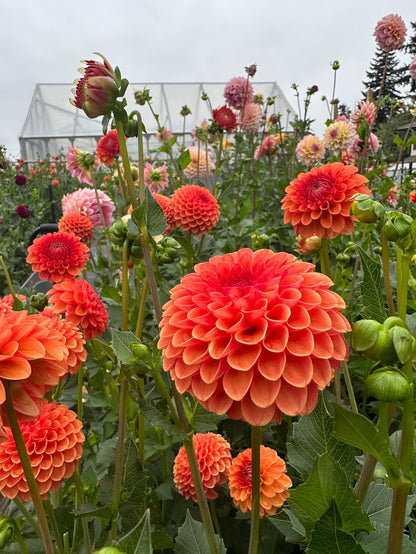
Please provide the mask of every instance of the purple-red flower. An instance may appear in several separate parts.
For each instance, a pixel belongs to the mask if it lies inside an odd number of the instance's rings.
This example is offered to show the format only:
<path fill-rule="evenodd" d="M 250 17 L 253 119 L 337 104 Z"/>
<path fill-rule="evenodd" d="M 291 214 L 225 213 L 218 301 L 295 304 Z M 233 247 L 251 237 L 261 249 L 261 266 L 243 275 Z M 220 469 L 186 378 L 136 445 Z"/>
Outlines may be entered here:
<path fill-rule="evenodd" d="M 31 213 L 29 207 L 26 205 L 19 205 L 16 209 L 16 214 L 22 219 L 26 219 L 30 217 Z"/>
<path fill-rule="evenodd" d="M 15 184 L 21 186 L 21 185 L 25 185 L 27 182 L 27 178 L 25 175 L 21 174 L 16 174 L 15 177 Z"/>
<path fill-rule="evenodd" d="M 213 121 L 218 127 L 220 129 L 224 131 L 233 131 L 237 126 L 237 118 L 235 113 L 227 106 L 223 106 L 218 109 L 213 109 Z"/>
<path fill-rule="evenodd" d="M 233 108 L 240 110 L 244 108 L 247 103 L 251 103 L 254 99 L 254 92 L 253 87 L 251 83 L 247 78 L 243 77 L 235 77 L 230 80 L 226 85 L 224 91 L 224 97 L 227 103 Z"/>

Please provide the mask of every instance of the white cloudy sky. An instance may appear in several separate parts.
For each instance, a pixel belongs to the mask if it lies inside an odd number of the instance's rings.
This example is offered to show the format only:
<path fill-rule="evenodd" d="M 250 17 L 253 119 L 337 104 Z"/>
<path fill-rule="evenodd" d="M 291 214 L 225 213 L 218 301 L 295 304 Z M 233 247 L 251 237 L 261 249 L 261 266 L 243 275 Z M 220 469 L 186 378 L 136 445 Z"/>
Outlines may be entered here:
<path fill-rule="evenodd" d="M 375 51 L 373 32 L 377 21 L 389 13 L 401 14 L 409 30 L 411 21 L 416 21 L 416 0 L 410 0 L 103 0 L 42 0 L 38 3 L 27 0 L 2 0 L 0 42 L 2 61 L 0 81 L 0 141 L 14 157 L 19 153 L 18 138 L 23 126 L 36 83 L 73 83 L 81 60 L 91 58 L 96 51 L 105 55 L 113 66 L 119 65 L 123 75 L 131 82 L 226 82 L 232 77 L 244 74 L 244 67 L 253 63 L 258 63 L 258 71 L 254 81 L 276 81 L 294 108 L 295 100 L 290 84 L 297 83 L 302 93 L 311 85 L 317 85 L 320 92 L 313 97 L 310 115 L 317 120 L 317 133 L 328 115 L 320 96 L 331 96 L 333 75 L 330 65 L 333 60 L 340 60 L 341 67 L 337 75 L 337 97 L 351 107 L 361 98 L 362 82 Z"/>

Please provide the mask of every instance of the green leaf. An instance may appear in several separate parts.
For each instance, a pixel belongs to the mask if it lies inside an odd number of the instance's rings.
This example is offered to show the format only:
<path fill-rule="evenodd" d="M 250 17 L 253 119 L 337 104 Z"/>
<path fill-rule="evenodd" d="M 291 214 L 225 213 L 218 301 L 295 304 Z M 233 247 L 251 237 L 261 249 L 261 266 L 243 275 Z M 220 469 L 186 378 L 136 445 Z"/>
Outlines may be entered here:
<path fill-rule="evenodd" d="M 191 162 L 191 157 L 188 149 L 184 151 L 183 151 L 177 159 L 178 164 L 181 170 L 185 169 Z"/>
<path fill-rule="evenodd" d="M 153 427 L 158 427 L 164 430 L 165 433 L 169 436 L 175 441 L 178 442 L 182 440 L 182 436 L 180 432 L 176 427 L 171 421 L 168 415 L 160 410 L 148 400 L 141 396 L 138 398 L 138 402 L 141 414 L 148 420 Z"/>
<path fill-rule="evenodd" d="M 146 198 L 140 205 L 131 212 L 131 220 L 128 221 L 127 225 L 127 229 L 130 233 L 131 225 L 129 228 L 129 221 L 132 221 L 137 227 L 134 232 L 138 237 L 139 235 L 138 230 L 146 228 L 147 218 L 147 203 Z"/>
<path fill-rule="evenodd" d="M 335 504 L 333 501 L 328 510 L 316 525 L 313 531 L 311 541 L 307 550 L 307 554 L 320 554 L 324 553 L 337 554 L 366 554 L 363 549 L 353 536 L 338 529 L 340 517 Z"/>
<path fill-rule="evenodd" d="M 113 300 L 116 304 L 120 305 L 121 303 L 121 297 L 119 289 L 113 286 L 108 285 L 104 285 L 101 290 L 101 297 L 105 297 L 104 298 Z"/>
<path fill-rule="evenodd" d="M 184 524 L 179 529 L 175 544 L 174 552 L 177 554 L 210 554 L 209 544 L 205 534 L 203 524 L 192 519 L 192 518 L 188 509 Z M 217 535 L 216 537 L 217 549 L 219 554 L 225 554 L 226 552 L 223 542 Z"/>
<path fill-rule="evenodd" d="M 287 542 L 298 544 L 304 541 L 306 534 L 306 530 L 298 519 L 290 509 L 282 509 L 277 515 L 268 517 L 268 521 L 280 531 L 284 535 Z"/>
<path fill-rule="evenodd" d="M 330 454 L 333 459 L 338 462 L 345 472 L 349 480 L 353 478 L 355 470 L 355 461 L 352 448 L 336 439 L 332 434 L 333 418 L 328 409 L 332 409 L 332 405 L 327 406 L 324 399 L 329 396 L 321 394 L 315 408 L 311 414 L 301 417 L 297 422 L 293 424 L 293 432 L 287 447 L 287 458 L 288 464 L 297 470 L 305 481 L 311 472 L 317 457 L 326 453 Z"/>
<path fill-rule="evenodd" d="M 338 405 L 334 405 L 335 418 L 333 434 L 337 439 L 372 455 L 384 465 L 390 477 L 399 477 L 400 473 L 400 469 L 397 460 L 393 455 L 387 441 L 381 434 L 375 425 L 368 419 L 362 415 L 353 413 L 349 410 Z"/>
<path fill-rule="evenodd" d="M 220 421 L 224 419 L 224 415 L 218 415 L 208 411 L 204 408 L 198 403 L 194 411 L 192 420 L 191 424 L 195 432 L 201 433 L 205 433 L 211 431 L 216 430 L 218 425 Z"/>
<path fill-rule="evenodd" d="M 135 527 L 118 542 L 117 547 L 122 551 L 134 554 L 152 554 L 153 550 L 152 545 L 150 527 L 150 511 L 148 508 L 142 517 Z"/>
<path fill-rule="evenodd" d="M 151 236 L 155 236 L 163 234 L 166 229 L 167 224 L 165 215 L 162 208 L 153 196 L 148 187 L 146 187 L 147 216 L 147 228 L 148 232 Z"/>
<path fill-rule="evenodd" d="M 394 135 L 393 141 L 399 148 L 403 148 L 405 144 L 403 140 L 400 136 L 396 135 Z"/>
<path fill-rule="evenodd" d="M 366 514 L 364 514 L 351 488 L 348 483 L 346 475 L 338 463 L 327 453 L 317 458 L 308 480 L 291 492 L 288 502 L 289 506 L 308 532 L 311 532 L 315 525 L 328 510 L 332 502 L 335 502 L 340 518 L 339 529 L 347 533 L 362 530 L 371 530 L 372 526 Z"/>
<path fill-rule="evenodd" d="M 376 320 L 382 323 L 387 318 L 386 309 L 386 302 L 383 290 L 381 275 L 381 268 L 380 263 L 366 254 L 363 249 L 357 246 L 359 253 L 363 269 L 363 280 L 361 284 L 361 291 L 362 295 L 361 299 L 363 304 L 363 315 Z"/>
<path fill-rule="evenodd" d="M 112 328 L 110 330 L 112 338 L 112 344 L 114 352 L 116 356 L 122 363 L 126 363 L 130 361 L 134 356 L 130 348 L 130 343 L 135 343 L 139 340 L 133 332 L 129 331 L 120 331 L 116 329 Z"/>

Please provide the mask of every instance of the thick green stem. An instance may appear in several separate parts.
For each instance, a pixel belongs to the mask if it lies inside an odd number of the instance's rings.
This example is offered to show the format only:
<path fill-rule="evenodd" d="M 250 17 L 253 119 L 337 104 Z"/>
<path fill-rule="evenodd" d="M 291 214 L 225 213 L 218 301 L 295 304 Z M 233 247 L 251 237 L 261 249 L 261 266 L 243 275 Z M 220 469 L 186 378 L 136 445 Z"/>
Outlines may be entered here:
<path fill-rule="evenodd" d="M 262 437 L 263 431 L 262 427 L 252 426 L 251 431 L 252 466 L 251 476 L 252 478 L 252 496 L 251 519 L 251 527 L 248 554 L 258 554 L 259 550 L 260 513 L 260 486 L 261 482 L 260 475 L 260 448 L 262 441 Z"/>
<path fill-rule="evenodd" d="M 361 471 L 360 476 L 355 487 L 354 491 L 358 501 L 359 501 L 360 505 L 364 500 L 366 496 L 370 483 L 372 479 L 377 462 L 376 458 L 370 454 L 366 454 L 364 461 L 363 467 Z"/>
<path fill-rule="evenodd" d="M 398 311 L 398 315 L 405 323 L 407 310 L 408 288 L 410 257 L 407 253 L 403 253 L 401 249 L 398 247 L 396 248 L 397 254 L 397 283 Z"/>
<path fill-rule="evenodd" d="M 44 508 L 36 481 L 34 475 L 30 460 L 18 421 L 10 393 L 10 387 L 8 381 L 3 381 L 6 393 L 5 407 L 10 426 L 19 456 L 35 509 L 37 515 L 39 527 L 41 533 L 45 554 L 54 554 L 54 549 L 48 525 Z"/>
<path fill-rule="evenodd" d="M 380 236 L 382 252 L 382 266 L 384 285 L 387 300 L 389 315 L 394 317 L 395 313 L 395 309 L 390 279 L 389 264 L 389 250 L 388 241 L 383 235 L 380 231 Z"/>
<path fill-rule="evenodd" d="M 409 485 L 404 488 L 396 489 L 393 492 L 393 498 L 389 534 L 386 554 L 400 554 L 402 551 L 402 546 L 404 526 L 408 493 L 410 489 L 410 482 Z"/>

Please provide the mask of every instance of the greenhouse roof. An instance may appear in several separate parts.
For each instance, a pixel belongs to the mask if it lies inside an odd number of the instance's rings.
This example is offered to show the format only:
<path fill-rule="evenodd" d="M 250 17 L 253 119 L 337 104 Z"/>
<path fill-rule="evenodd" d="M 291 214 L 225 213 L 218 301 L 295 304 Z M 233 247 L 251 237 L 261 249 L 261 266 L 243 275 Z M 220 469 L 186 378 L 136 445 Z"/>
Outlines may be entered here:
<path fill-rule="evenodd" d="M 68 147 L 74 146 L 86 151 L 95 151 L 97 142 L 103 135 L 101 118 L 89 119 L 83 111 L 72 106 L 69 100 L 72 94 L 73 84 L 48 84 L 36 84 L 34 92 L 25 122 L 19 138 L 21 155 L 26 161 L 33 161 L 49 154 L 53 156 L 66 151 Z M 203 121 L 211 117 L 210 103 L 213 109 L 224 104 L 223 92 L 226 83 L 130 83 L 125 94 L 128 114 L 135 110 L 139 110 L 146 130 L 145 141 L 146 153 L 158 146 L 156 138 L 157 123 L 148 105 L 139 106 L 135 103 L 134 92 L 146 89 L 150 91 L 152 108 L 159 117 L 160 125 L 166 127 L 174 134 L 182 137 L 186 144 L 190 144 L 192 139 L 191 131 Z M 275 97 L 275 106 L 269 110 L 282 114 L 282 127 L 286 130 L 289 120 L 293 118 L 293 110 L 276 82 L 253 82 L 254 92 L 266 98 Z M 136 139 L 128 139 L 129 154 L 134 158 L 137 150 Z M 181 109 L 185 104 L 190 108 L 191 114 L 184 119 L 180 114 Z M 201 99 L 202 92 L 208 94 L 209 102 Z"/>

